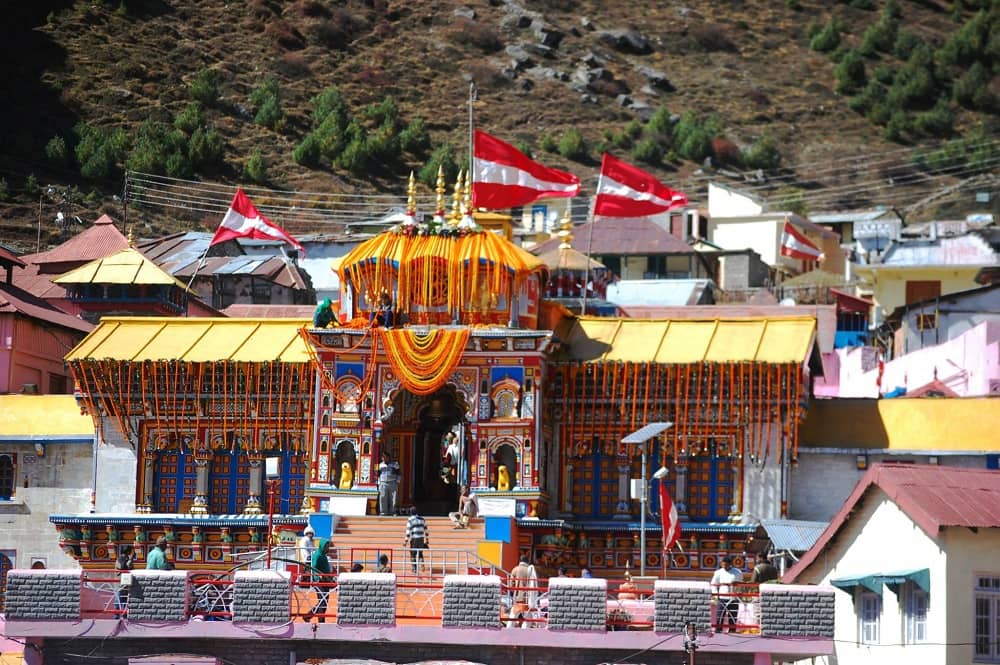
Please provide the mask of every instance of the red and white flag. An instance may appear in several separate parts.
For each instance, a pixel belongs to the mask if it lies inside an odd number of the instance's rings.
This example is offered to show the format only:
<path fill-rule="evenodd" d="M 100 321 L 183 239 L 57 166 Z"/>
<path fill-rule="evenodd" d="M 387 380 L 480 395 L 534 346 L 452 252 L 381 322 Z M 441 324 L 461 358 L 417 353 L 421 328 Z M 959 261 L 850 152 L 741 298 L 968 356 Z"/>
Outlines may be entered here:
<path fill-rule="evenodd" d="M 238 238 L 247 238 L 263 240 L 278 240 L 286 242 L 296 248 L 304 254 L 304 249 L 300 243 L 283 229 L 264 216 L 260 214 L 242 189 L 238 189 L 228 210 L 208 246 Z"/>
<path fill-rule="evenodd" d="M 680 537 L 680 522 L 677 509 L 670 496 L 665 477 L 659 480 L 659 490 L 660 510 L 662 525 L 662 529 L 663 551 L 665 552 L 671 549 Z"/>
<path fill-rule="evenodd" d="M 545 197 L 572 197 L 580 192 L 580 180 L 574 174 L 547 167 L 533 161 L 511 145 L 479 130 L 474 131 L 474 161 L 472 190 L 473 206 L 477 208 L 494 209 L 505 209 L 524 205 Z"/>
<path fill-rule="evenodd" d="M 804 235 L 790 223 L 786 221 L 783 228 L 780 251 L 781 255 L 796 259 L 817 261 L 822 260 L 824 256 L 821 250 Z"/>
<path fill-rule="evenodd" d="M 687 204 L 689 200 L 684 193 L 673 190 L 648 173 L 605 152 L 602 161 L 600 180 L 594 206 L 594 216 L 619 217 L 637 217 L 653 215 Z"/>

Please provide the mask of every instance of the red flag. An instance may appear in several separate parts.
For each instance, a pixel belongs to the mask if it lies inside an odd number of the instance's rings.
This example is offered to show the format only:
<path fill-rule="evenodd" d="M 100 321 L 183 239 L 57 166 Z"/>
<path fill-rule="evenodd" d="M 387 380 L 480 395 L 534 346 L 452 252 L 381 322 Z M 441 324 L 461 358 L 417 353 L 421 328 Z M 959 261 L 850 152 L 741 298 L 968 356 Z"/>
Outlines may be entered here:
<path fill-rule="evenodd" d="M 474 208 L 503 209 L 524 205 L 546 197 L 572 197 L 580 192 L 580 179 L 571 173 L 550 168 L 533 161 L 512 146 L 480 130 L 474 130 L 474 161 L 472 194 Z"/>
<path fill-rule="evenodd" d="M 803 260 L 822 260 L 824 256 L 821 250 L 804 235 L 786 220 L 783 229 L 780 251 L 780 255 Z"/>
<path fill-rule="evenodd" d="M 663 552 L 669 551 L 680 538 L 680 522 L 677 510 L 669 494 L 665 477 L 659 479 L 659 489 L 660 511 L 662 526 Z"/>
<path fill-rule="evenodd" d="M 662 183 L 650 174 L 616 158 L 605 152 L 602 161 L 600 181 L 595 202 L 594 215 L 612 217 L 637 217 L 657 214 L 689 203 L 685 193 L 673 190 Z"/>
<path fill-rule="evenodd" d="M 301 244 L 283 229 L 259 213 L 242 189 L 238 189 L 234 197 L 230 207 L 211 240 L 209 246 L 237 238 L 247 238 L 265 240 L 281 240 L 293 246 L 304 254 L 304 249 Z"/>

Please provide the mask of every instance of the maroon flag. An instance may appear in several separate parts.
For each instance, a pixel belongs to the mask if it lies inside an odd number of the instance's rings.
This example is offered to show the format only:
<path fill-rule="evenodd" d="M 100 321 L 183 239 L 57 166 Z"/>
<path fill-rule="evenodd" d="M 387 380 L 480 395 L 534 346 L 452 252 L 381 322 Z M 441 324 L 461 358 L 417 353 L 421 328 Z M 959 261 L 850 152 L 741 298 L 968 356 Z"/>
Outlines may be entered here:
<path fill-rule="evenodd" d="M 280 240 L 292 245 L 304 254 L 304 250 L 301 244 L 283 229 L 264 216 L 260 214 L 242 189 L 238 189 L 227 212 L 210 242 L 209 246 L 237 238 L 247 238 L 265 240 Z"/>
<path fill-rule="evenodd" d="M 686 195 L 663 184 L 652 175 L 605 152 L 602 161 L 600 180 L 594 207 L 594 216 L 619 217 L 639 217 L 657 214 L 689 203 Z"/>
<path fill-rule="evenodd" d="M 512 146 L 480 130 L 474 130 L 474 162 L 472 191 L 474 207 L 497 210 L 521 206 L 545 197 L 572 197 L 580 192 L 580 180 L 574 174 L 547 167 L 532 160 Z"/>

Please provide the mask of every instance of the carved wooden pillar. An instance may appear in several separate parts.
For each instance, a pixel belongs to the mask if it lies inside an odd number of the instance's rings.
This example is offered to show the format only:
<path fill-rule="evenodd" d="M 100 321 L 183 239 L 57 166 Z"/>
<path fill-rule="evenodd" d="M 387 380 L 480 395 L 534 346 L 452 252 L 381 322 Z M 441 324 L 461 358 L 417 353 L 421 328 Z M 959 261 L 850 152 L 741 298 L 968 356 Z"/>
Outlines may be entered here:
<path fill-rule="evenodd" d="M 209 448 L 206 443 L 199 442 L 195 452 L 194 462 L 196 471 L 195 494 L 190 511 L 193 514 L 208 514 L 208 490 L 209 472 L 212 456 L 212 452 Z"/>
<path fill-rule="evenodd" d="M 139 504 L 136 508 L 136 512 L 141 513 L 149 513 L 153 512 L 153 508 L 155 483 L 155 467 L 158 455 L 158 451 L 156 450 L 152 441 L 150 441 L 142 458 L 142 473 L 141 500 Z"/>
<path fill-rule="evenodd" d="M 571 463 L 566 465 L 564 470 L 562 488 L 563 510 L 566 514 L 573 514 L 572 492 L 573 482 L 574 467 Z"/>
<path fill-rule="evenodd" d="M 687 489 L 688 459 L 685 451 L 678 457 L 675 469 L 675 502 L 679 518 L 687 518 L 687 504 L 686 506 Z"/>
<path fill-rule="evenodd" d="M 260 497 L 263 489 L 264 456 L 258 451 L 252 451 L 247 453 L 249 460 L 250 473 L 249 474 L 249 489 L 247 502 L 243 511 L 244 514 L 261 514 L 262 512 Z"/>
<path fill-rule="evenodd" d="M 629 497 L 629 478 L 631 466 L 627 464 L 620 464 L 616 467 L 618 472 L 618 498 L 616 504 L 615 519 L 631 519 L 631 505 Z"/>

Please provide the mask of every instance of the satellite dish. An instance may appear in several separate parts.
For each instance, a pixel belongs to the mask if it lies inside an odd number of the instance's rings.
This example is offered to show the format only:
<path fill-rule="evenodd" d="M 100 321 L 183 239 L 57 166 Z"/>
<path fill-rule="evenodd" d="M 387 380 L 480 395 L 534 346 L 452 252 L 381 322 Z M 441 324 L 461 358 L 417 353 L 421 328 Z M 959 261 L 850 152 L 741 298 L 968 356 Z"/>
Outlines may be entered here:
<path fill-rule="evenodd" d="M 780 306 L 791 307 L 797 305 L 794 299 L 790 297 L 787 297 L 782 299 L 779 303 Z"/>

